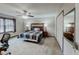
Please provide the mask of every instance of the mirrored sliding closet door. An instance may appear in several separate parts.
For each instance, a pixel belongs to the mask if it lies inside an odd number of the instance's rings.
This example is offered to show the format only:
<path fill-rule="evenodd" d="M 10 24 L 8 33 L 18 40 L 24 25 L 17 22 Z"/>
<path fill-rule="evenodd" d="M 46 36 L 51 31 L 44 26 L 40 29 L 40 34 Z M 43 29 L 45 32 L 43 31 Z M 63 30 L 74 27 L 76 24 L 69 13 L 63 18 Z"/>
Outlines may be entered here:
<path fill-rule="evenodd" d="M 69 11 L 69 12 L 64 15 L 64 34 L 63 32 L 64 40 L 64 54 L 71 54 L 69 55 L 74 54 L 74 48 L 76 48 L 75 45 L 75 8 L 73 8 L 73 9 Z"/>

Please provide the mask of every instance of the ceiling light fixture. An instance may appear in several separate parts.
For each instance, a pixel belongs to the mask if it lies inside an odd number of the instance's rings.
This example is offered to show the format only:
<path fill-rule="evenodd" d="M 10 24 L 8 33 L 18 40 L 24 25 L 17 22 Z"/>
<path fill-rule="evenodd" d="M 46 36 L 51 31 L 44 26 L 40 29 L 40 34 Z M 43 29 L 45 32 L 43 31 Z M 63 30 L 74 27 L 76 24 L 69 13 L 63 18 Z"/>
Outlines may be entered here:
<path fill-rule="evenodd" d="M 23 19 L 27 19 L 29 17 L 25 15 L 22 16 Z"/>

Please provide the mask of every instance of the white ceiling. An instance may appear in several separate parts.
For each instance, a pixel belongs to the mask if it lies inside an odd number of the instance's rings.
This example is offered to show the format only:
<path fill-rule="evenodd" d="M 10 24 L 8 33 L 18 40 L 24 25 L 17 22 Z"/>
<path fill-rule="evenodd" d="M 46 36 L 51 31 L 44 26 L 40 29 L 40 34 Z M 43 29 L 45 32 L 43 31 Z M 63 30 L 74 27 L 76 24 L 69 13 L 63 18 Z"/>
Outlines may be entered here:
<path fill-rule="evenodd" d="M 31 14 L 35 16 L 36 17 L 40 17 L 38 18 L 45 17 L 50 17 L 57 16 L 59 9 L 64 5 L 60 3 L 8 3 L 10 4 L 6 3 L 8 4 L 0 4 L 0 13 L 1 13 L 12 16 L 16 17 L 16 15 L 19 15 L 23 13 L 23 10 L 28 10 L 26 11 L 33 13 Z"/>

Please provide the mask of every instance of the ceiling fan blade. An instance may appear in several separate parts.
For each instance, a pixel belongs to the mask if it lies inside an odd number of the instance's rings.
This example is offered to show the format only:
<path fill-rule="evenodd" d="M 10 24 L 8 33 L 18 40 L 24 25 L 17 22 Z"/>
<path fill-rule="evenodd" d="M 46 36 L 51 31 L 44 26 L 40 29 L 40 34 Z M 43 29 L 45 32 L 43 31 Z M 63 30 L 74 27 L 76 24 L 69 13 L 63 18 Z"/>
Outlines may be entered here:
<path fill-rule="evenodd" d="M 35 17 L 32 15 L 27 15 L 30 17 Z"/>
<path fill-rule="evenodd" d="M 29 11 L 23 10 L 25 14 L 26 13 Z"/>
<path fill-rule="evenodd" d="M 29 11 L 28 16 L 30 17 L 34 17 Z"/>

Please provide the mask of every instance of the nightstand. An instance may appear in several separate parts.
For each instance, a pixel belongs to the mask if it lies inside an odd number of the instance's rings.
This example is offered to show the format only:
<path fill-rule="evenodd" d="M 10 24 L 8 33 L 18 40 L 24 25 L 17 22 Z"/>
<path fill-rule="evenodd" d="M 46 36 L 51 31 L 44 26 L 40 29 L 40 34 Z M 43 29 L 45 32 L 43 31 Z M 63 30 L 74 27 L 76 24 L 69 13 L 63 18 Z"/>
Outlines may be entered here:
<path fill-rule="evenodd" d="M 44 35 L 45 38 L 48 37 L 48 31 L 47 33 L 45 30 Z"/>

